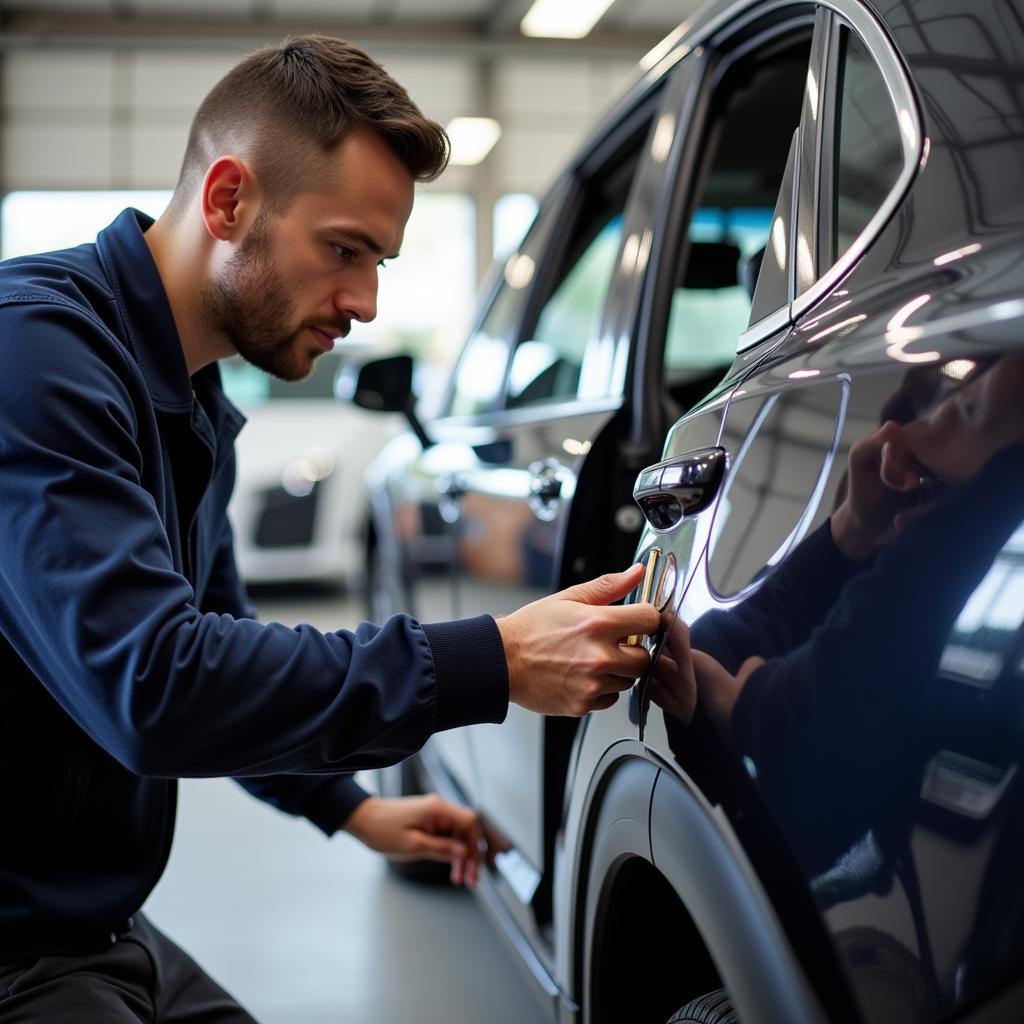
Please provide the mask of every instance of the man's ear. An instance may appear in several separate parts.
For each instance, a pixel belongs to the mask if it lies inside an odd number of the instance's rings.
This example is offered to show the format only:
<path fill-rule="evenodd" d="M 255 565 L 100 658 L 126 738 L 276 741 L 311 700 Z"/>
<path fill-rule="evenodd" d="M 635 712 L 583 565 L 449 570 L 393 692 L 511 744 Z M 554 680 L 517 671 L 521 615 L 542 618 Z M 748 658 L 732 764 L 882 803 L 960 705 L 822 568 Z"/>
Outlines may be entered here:
<path fill-rule="evenodd" d="M 255 177 L 245 160 L 232 156 L 221 156 L 210 165 L 203 182 L 201 197 L 201 211 L 206 229 L 213 238 L 222 241 L 239 240 L 254 220 L 259 207 L 260 191 Z"/>

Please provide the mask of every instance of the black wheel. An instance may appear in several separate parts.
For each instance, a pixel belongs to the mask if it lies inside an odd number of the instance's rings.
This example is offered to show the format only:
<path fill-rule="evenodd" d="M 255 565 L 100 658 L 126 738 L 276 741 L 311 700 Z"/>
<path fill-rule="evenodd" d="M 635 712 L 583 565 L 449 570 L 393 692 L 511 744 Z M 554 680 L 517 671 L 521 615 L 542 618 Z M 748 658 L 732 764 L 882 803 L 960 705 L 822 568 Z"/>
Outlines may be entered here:
<path fill-rule="evenodd" d="M 689 1002 L 675 1013 L 666 1024 L 739 1024 L 739 1019 L 724 989 L 719 989 Z"/>
<path fill-rule="evenodd" d="M 420 769 L 417 756 L 414 755 L 399 764 L 382 769 L 377 774 L 380 796 L 391 797 L 424 795 L 425 789 L 420 778 Z M 387 858 L 389 868 L 398 876 L 420 884 L 437 886 L 450 885 L 450 867 L 447 863 L 430 860 L 400 861 Z"/>

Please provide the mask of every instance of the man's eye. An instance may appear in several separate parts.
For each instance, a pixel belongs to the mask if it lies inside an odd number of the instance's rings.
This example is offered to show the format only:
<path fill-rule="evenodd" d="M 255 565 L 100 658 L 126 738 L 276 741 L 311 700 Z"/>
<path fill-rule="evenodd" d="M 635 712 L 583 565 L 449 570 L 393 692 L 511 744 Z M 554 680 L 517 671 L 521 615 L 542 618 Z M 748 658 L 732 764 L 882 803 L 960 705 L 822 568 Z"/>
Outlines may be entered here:
<path fill-rule="evenodd" d="M 339 259 L 345 262 L 351 262 L 356 258 L 357 254 L 354 250 L 344 245 L 332 243 L 332 246 Z"/>
<path fill-rule="evenodd" d="M 388 264 L 387 259 L 380 259 L 376 265 L 381 268 L 385 268 Z"/>

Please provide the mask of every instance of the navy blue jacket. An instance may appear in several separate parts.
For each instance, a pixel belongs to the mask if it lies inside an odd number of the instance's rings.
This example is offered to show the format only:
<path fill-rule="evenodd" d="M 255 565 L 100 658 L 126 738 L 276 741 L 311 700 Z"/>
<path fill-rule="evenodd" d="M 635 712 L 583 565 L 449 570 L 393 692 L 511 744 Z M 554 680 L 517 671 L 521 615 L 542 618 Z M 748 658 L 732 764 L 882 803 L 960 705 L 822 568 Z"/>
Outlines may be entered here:
<path fill-rule="evenodd" d="M 233 440 L 244 421 L 221 391 L 216 364 L 189 377 L 162 283 L 142 234 L 151 221 L 129 209 L 100 234 L 95 244 L 0 264 L 0 961 L 101 947 L 145 899 L 163 871 L 173 833 L 177 777 L 235 776 L 264 798 L 333 832 L 363 794 L 343 773 L 394 762 L 417 750 L 434 731 L 504 718 L 508 697 L 507 668 L 497 628 L 490 616 L 425 626 L 406 616 L 335 633 L 254 621 L 235 569 L 226 509 L 234 478 Z"/>

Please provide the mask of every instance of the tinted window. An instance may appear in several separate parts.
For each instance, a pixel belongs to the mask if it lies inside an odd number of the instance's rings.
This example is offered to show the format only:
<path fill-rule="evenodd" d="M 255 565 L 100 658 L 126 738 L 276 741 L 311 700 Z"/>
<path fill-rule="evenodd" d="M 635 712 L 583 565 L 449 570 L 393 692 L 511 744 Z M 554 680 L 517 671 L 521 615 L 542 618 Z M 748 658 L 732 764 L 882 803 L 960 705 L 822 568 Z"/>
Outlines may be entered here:
<path fill-rule="evenodd" d="M 897 180 L 902 166 L 902 147 L 896 114 L 880 71 L 859 39 L 844 29 L 841 45 L 841 59 L 838 85 L 832 262 L 843 254 L 865 227 Z"/>
<path fill-rule="evenodd" d="M 622 215 L 617 213 L 601 228 L 554 292 L 540 314 L 534 336 L 518 346 L 509 371 L 508 406 L 514 407 L 551 399 L 572 397 L 576 395 L 584 353 L 589 339 L 596 333 L 604 301 L 614 268 L 622 231 Z"/>
<path fill-rule="evenodd" d="M 509 368 L 506 407 L 513 408 L 577 397 L 586 352 L 597 341 L 603 310 L 622 246 L 623 214 L 636 172 L 640 149 L 648 135 L 650 119 L 639 116 L 621 143 L 605 157 L 586 168 L 571 206 L 572 217 L 551 229 L 551 251 L 550 290 L 544 303 L 524 326 L 524 333 Z"/>
<path fill-rule="evenodd" d="M 502 284 L 481 326 L 469 339 L 458 364 L 449 410 L 451 415 L 474 415 L 492 408 L 501 390 L 508 353 L 508 339 L 520 306 L 518 290 L 505 279 Z M 513 261 L 529 257 L 513 256 L 507 266 L 514 266 Z"/>
<path fill-rule="evenodd" d="M 451 415 L 475 415 L 497 407 L 502 391 L 512 338 L 534 276 L 537 255 L 545 241 L 548 226 L 558 206 L 557 200 L 552 200 L 538 215 L 521 247 L 506 260 L 500 285 L 478 328 L 469 338 L 457 365 L 447 412 Z"/>
<path fill-rule="evenodd" d="M 773 220 L 773 213 L 786 167 L 794 130 L 799 123 L 811 35 L 802 35 L 738 62 L 725 73 L 714 98 L 714 118 L 706 145 L 711 156 L 688 232 L 687 254 L 672 295 L 664 360 L 670 382 L 677 379 L 682 387 L 698 373 L 726 369 L 735 355 L 737 341 L 751 318 L 751 304 L 756 280 L 760 311 L 753 316 L 756 320 L 788 302 L 785 275 L 779 289 L 766 289 L 758 276 Z"/>

